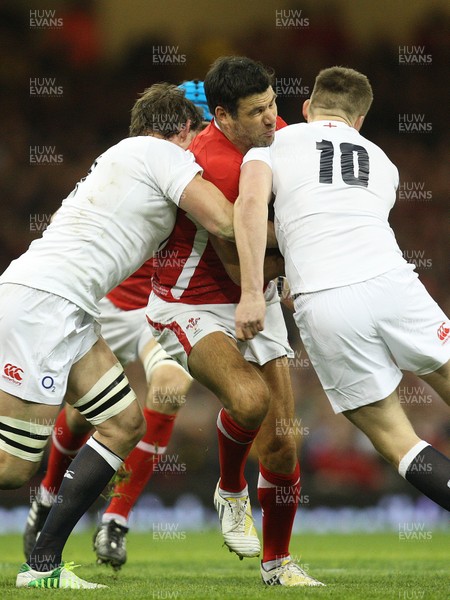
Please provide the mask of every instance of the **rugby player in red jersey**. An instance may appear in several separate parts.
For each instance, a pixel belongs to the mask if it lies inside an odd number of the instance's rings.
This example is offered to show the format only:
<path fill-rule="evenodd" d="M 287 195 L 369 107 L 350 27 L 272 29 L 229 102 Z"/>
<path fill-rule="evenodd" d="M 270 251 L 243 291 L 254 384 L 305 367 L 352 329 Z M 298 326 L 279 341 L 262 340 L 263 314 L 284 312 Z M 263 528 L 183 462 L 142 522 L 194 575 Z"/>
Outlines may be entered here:
<path fill-rule="evenodd" d="M 215 393 L 224 406 L 218 415 L 217 426 L 219 443 L 220 475 L 214 498 L 226 545 L 242 558 L 260 555 L 260 545 L 253 522 L 244 470 L 249 451 L 254 441 L 259 460 L 258 496 L 263 512 L 263 554 L 260 574 L 266 585 L 315 586 L 322 584 L 307 574 L 289 556 L 289 543 L 300 494 L 300 477 L 295 436 L 293 432 L 294 404 L 287 359 L 292 354 L 275 284 L 271 281 L 266 289 L 267 316 L 265 330 L 248 343 L 237 342 L 234 332 L 234 312 L 240 297 L 238 260 L 235 246 L 213 240 L 197 222 L 179 210 L 175 227 L 164 251 L 178 257 L 178 266 L 165 266 L 163 262 L 156 270 L 146 315 L 155 337 L 166 351 L 183 365 L 192 376 Z M 285 123 L 277 117 L 276 96 L 271 85 L 273 76 L 259 63 L 244 57 L 222 57 L 214 63 L 205 78 L 205 93 L 214 119 L 189 147 L 204 170 L 203 176 L 217 186 L 232 203 L 237 199 L 240 169 L 244 154 L 253 146 L 270 146 L 276 130 Z M 266 282 L 280 274 L 280 263 L 273 254 L 267 262 Z M 280 423 L 286 433 L 280 435 Z"/>

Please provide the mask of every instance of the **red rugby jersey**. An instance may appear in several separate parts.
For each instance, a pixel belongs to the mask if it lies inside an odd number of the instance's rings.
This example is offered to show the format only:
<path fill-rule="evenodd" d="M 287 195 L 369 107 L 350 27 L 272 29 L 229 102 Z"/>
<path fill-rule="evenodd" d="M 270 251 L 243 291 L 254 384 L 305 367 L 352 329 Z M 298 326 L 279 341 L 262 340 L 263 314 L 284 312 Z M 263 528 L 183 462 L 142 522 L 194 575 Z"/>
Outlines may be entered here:
<path fill-rule="evenodd" d="M 178 210 L 175 227 L 157 262 L 153 283 L 153 291 L 160 297 L 169 302 L 180 302 L 190 304 L 225 304 L 240 302 L 240 287 L 233 283 L 208 239 L 208 232 L 202 227 L 192 221 L 184 211 Z M 197 162 L 204 170 L 203 177 L 217 186 L 230 202 L 234 203 L 238 197 L 240 171 L 243 155 L 226 137 L 212 121 L 191 143 L 190 149 L 195 156 Z M 277 130 L 287 125 L 277 116 Z"/>

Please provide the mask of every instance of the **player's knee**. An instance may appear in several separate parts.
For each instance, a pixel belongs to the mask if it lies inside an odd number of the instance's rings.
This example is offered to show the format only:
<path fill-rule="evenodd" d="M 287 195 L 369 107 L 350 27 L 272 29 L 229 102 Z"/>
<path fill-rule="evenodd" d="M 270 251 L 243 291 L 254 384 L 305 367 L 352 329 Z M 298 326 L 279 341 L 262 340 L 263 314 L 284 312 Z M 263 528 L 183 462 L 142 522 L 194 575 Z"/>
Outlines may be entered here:
<path fill-rule="evenodd" d="M 92 426 L 82 414 L 77 410 L 68 404 L 65 408 L 66 412 L 66 422 L 70 432 L 79 435 L 89 432 L 92 428 Z"/>
<path fill-rule="evenodd" d="M 3 451 L 0 451 L 0 489 L 6 490 L 11 489 L 17 489 L 26 484 L 33 475 L 37 472 L 40 462 L 34 462 L 21 460 L 14 457 Z"/>
<path fill-rule="evenodd" d="M 37 470 L 42 459 L 47 442 L 52 430 L 52 426 L 32 421 L 31 419 L 27 421 L 5 416 L 0 416 L 0 428 L 2 432 L 2 448 L 0 452 L 0 489 L 16 489 L 22 486 Z"/>
<path fill-rule="evenodd" d="M 275 428 L 271 435 L 266 435 L 262 438 L 258 440 L 257 448 L 259 460 L 263 463 L 266 468 L 273 472 L 278 473 L 289 474 L 294 471 L 298 461 L 297 452 L 297 446 L 295 438 L 292 436 L 283 435 Z"/>
<path fill-rule="evenodd" d="M 175 412 L 186 403 L 186 395 L 191 385 L 192 379 L 188 373 L 174 364 L 167 362 L 155 369 L 153 373 L 149 398 L 150 407 L 160 412 Z"/>
<path fill-rule="evenodd" d="M 139 407 L 137 405 L 137 410 L 130 410 L 131 407 L 115 416 L 95 426 L 97 430 L 103 437 L 108 448 L 113 448 L 121 456 L 127 455 L 137 444 L 145 434 L 146 430 L 146 423 Z"/>
<path fill-rule="evenodd" d="M 269 406 L 270 396 L 269 390 L 263 379 L 248 380 L 242 379 L 241 381 L 237 380 L 233 383 L 233 389 L 230 400 L 230 406 L 228 409 L 233 419 L 240 425 L 248 429 L 255 429 L 260 426 L 266 415 Z"/>
<path fill-rule="evenodd" d="M 127 413 L 123 415 L 118 415 L 119 419 L 115 423 L 117 431 L 116 434 L 122 436 L 122 442 L 129 445 L 133 448 L 142 438 L 146 432 L 146 423 L 140 410 L 139 411 L 135 411 L 131 414 Z"/>

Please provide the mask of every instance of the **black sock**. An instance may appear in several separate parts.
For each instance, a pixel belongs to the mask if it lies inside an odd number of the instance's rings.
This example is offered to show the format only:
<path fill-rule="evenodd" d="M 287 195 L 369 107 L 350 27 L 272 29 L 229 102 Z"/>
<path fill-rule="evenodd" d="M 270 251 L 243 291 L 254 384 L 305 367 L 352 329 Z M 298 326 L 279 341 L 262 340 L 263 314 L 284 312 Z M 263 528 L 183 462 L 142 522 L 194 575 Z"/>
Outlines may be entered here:
<path fill-rule="evenodd" d="M 436 503 L 450 512 L 450 460 L 431 446 L 428 445 L 421 449 L 418 453 L 411 461 L 406 469 L 405 477 L 411 484 Z"/>
<path fill-rule="evenodd" d="M 33 569 L 40 571 L 49 571 L 59 566 L 62 560 L 62 552 L 68 537 L 79 520 L 104 489 L 120 465 L 121 459 L 91 437 L 88 442 L 78 453 L 66 472 L 58 492 L 57 501 L 52 507 L 28 561 L 29 566 Z"/>

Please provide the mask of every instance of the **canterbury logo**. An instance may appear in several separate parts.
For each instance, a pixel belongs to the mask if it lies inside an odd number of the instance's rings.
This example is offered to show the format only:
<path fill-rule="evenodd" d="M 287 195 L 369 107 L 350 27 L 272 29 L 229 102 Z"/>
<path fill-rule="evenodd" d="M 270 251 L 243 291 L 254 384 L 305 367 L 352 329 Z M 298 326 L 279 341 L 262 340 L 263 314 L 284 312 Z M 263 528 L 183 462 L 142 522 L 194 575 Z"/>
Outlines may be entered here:
<path fill-rule="evenodd" d="M 75 472 L 71 470 L 66 470 L 63 477 L 66 478 L 71 479 L 75 478 L 74 477 Z"/>
<path fill-rule="evenodd" d="M 23 369 L 9 363 L 7 363 L 4 367 L 4 374 L 8 377 L 9 377 L 18 381 L 22 381 L 22 377 L 21 374 L 23 373 Z"/>
<path fill-rule="evenodd" d="M 439 340 L 444 341 L 448 337 L 450 333 L 450 329 L 449 327 L 445 327 L 445 322 L 443 322 L 439 327 L 437 331 L 437 333 Z"/>

